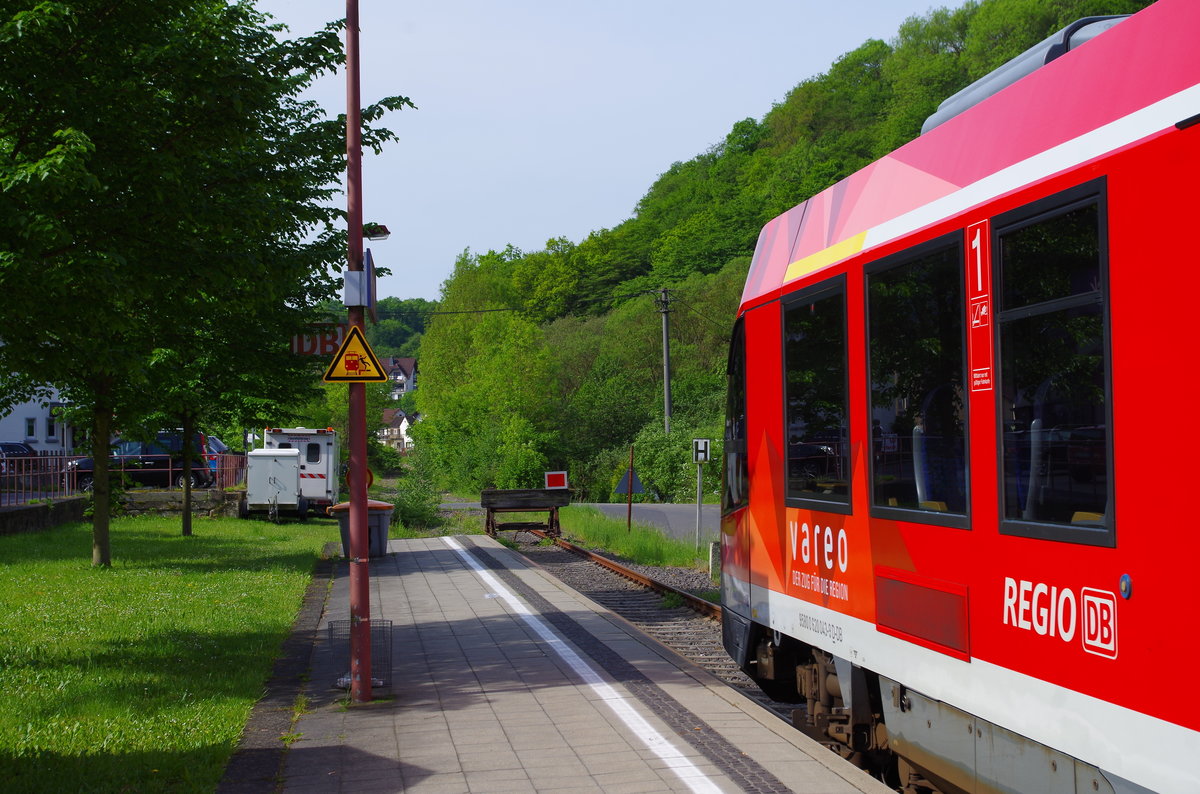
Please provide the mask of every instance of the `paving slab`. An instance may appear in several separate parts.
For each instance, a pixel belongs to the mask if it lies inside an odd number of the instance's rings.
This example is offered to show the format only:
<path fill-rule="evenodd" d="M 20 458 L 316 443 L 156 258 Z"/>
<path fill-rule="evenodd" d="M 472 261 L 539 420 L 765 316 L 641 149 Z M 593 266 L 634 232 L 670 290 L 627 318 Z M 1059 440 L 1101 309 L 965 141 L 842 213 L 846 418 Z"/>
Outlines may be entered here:
<path fill-rule="evenodd" d="M 348 671 L 348 640 L 328 633 L 328 621 L 349 620 L 347 563 L 333 570 L 331 589 L 314 640 L 307 690 L 308 711 L 296 722 L 273 789 L 285 792 L 603 792 L 798 792 L 802 794 L 885 794 L 889 789 L 791 728 L 778 718 L 488 536 L 390 540 L 387 555 L 369 560 L 372 625 L 391 622 L 388 670 L 371 669 L 373 678 L 388 677 L 391 686 L 376 689 L 370 704 L 350 704 L 347 691 L 334 686 Z"/>

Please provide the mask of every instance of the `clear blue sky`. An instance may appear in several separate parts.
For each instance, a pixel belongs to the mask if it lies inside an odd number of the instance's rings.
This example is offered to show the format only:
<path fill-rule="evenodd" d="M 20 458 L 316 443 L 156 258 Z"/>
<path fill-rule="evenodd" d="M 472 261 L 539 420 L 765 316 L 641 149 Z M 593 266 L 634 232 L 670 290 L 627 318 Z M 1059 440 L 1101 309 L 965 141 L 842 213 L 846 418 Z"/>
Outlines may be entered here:
<path fill-rule="evenodd" d="M 385 123 L 400 136 L 382 155 L 364 157 L 364 219 L 387 224 L 391 238 L 369 244 L 376 262 L 394 271 L 378 285 L 380 296 L 437 298 L 458 254 L 467 248 L 478 253 L 512 244 L 528 252 L 542 249 L 549 238 L 563 236 L 577 243 L 594 230 L 613 227 L 628 218 L 655 178 L 676 161 L 686 161 L 722 140 L 737 120 L 761 117 L 798 82 L 827 70 L 831 63 L 869 38 L 892 39 L 903 19 L 945 4 L 929 0 L 599 0 L 360 0 L 363 103 L 391 94 L 410 96 L 420 110 L 389 114 Z M 292 36 L 307 34 L 345 15 L 345 0 L 257 0 L 258 7 L 290 27 Z M 345 78 L 326 77 L 311 95 L 334 113 L 345 111 Z"/>

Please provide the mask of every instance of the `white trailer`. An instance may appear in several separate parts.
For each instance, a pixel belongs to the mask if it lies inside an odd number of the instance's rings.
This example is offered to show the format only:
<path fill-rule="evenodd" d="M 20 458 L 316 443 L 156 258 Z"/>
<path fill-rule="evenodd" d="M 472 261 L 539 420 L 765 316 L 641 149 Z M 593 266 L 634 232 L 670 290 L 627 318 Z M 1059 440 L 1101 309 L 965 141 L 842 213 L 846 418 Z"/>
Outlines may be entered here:
<path fill-rule="evenodd" d="M 302 428 L 266 428 L 264 432 L 264 448 L 268 450 L 276 449 L 281 450 L 294 449 L 299 451 L 300 493 L 310 506 L 332 506 L 338 502 L 339 490 L 339 451 L 337 435 L 333 428 L 313 429 Z"/>
<path fill-rule="evenodd" d="M 303 521 L 307 518 L 308 500 L 301 494 L 300 461 L 300 449 L 257 449 L 249 451 L 247 457 L 247 489 L 239 507 L 239 515 L 244 518 L 256 513 L 265 513 L 272 521 L 278 521 L 283 515 L 293 515 Z"/>

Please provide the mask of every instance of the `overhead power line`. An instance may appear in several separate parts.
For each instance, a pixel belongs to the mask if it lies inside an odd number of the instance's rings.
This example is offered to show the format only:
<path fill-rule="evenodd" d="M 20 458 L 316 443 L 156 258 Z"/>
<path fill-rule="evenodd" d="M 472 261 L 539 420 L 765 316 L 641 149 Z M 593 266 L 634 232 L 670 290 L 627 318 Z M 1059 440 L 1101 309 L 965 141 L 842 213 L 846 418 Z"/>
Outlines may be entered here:
<path fill-rule="evenodd" d="M 394 311 L 382 311 L 377 313 L 381 317 L 390 317 L 402 315 L 428 316 L 437 315 L 467 314 L 478 313 L 521 311 L 515 308 L 499 308 L 497 309 L 474 309 L 450 311 L 412 311 L 408 310 Z"/>
<path fill-rule="evenodd" d="M 722 323 L 697 310 L 677 297 L 676 296 L 673 300 L 701 318 L 719 327 L 727 329 L 731 327 L 731 323 Z"/>

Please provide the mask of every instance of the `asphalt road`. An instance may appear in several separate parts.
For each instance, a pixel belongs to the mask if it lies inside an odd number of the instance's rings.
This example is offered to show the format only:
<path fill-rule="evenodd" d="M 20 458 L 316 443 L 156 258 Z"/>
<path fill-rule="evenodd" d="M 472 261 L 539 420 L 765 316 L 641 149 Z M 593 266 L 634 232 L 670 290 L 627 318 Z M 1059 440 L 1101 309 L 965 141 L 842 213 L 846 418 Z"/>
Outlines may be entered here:
<path fill-rule="evenodd" d="M 632 521 L 650 524 L 661 529 L 666 536 L 685 541 L 694 541 L 697 535 L 696 504 L 636 504 L 632 504 Z M 704 504 L 701 509 L 699 537 L 701 543 L 713 542 L 719 540 L 719 506 L 714 504 Z M 606 515 L 623 521 L 627 519 L 628 513 L 627 505 L 609 503 L 585 505 L 596 508 Z"/>

